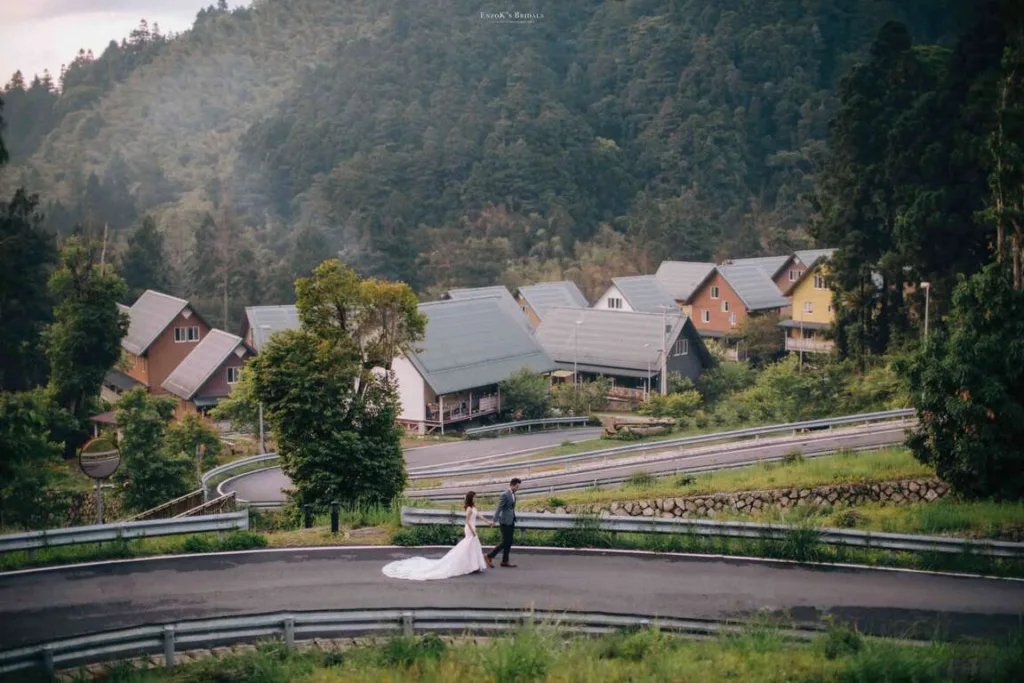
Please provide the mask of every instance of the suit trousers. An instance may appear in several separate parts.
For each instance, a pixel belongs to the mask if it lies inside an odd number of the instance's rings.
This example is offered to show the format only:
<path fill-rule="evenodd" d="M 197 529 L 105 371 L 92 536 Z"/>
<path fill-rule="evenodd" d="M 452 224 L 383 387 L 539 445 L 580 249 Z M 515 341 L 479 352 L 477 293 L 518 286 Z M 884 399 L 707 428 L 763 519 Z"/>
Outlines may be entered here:
<path fill-rule="evenodd" d="M 499 552 L 502 552 L 502 563 L 508 564 L 510 551 L 513 544 L 514 532 L 514 524 L 500 524 L 501 536 L 501 542 L 487 555 L 493 559 Z"/>

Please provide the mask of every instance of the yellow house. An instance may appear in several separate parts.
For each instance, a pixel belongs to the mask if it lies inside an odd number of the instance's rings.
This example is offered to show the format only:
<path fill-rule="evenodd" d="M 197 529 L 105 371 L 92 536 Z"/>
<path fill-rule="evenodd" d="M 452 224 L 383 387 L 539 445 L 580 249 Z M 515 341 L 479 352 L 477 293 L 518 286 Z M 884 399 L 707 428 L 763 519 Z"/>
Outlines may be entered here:
<path fill-rule="evenodd" d="M 784 294 L 792 300 L 792 318 L 779 323 L 786 331 L 785 350 L 793 352 L 828 353 L 832 351 L 835 342 L 826 338 L 826 332 L 831 328 L 834 321 L 834 315 L 831 290 L 826 286 L 827 262 L 833 251 L 829 250 L 814 260 Z"/>

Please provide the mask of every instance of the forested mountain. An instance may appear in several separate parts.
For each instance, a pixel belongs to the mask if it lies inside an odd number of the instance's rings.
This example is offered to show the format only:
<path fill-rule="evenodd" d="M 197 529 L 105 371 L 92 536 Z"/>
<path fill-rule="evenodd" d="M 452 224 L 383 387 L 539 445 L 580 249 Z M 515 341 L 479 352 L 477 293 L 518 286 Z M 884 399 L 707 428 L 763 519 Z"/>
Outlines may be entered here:
<path fill-rule="evenodd" d="M 810 244 L 806 195 L 824 158 L 829 121 L 838 108 L 840 77 L 862 59 L 885 21 L 903 21 L 917 43 L 953 45 L 972 4 L 965 0 L 566 0 L 529 2 L 513 9 L 543 15 L 531 24 L 498 23 L 481 17 L 481 5 L 461 0 L 262 0 L 245 9 L 209 8 L 183 35 L 167 37 L 145 27 L 96 58 L 81 54 L 62 76 L 60 93 L 52 82 L 13 80 L 4 91 L 12 165 L 0 179 L 5 196 L 22 184 L 40 195 L 48 226 L 65 234 L 77 223 L 94 232 L 106 222 L 120 241 L 149 214 L 155 219 L 167 256 L 155 256 L 176 293 L 208 299 L 217 323 L 227 288 L 233 328 L 242 304 L 290 300 L 290 282 L 325 256 L 338 252 L 365 274 L 404 279 L 425 295 L 444 287 L 570 276 L 593 293 L 611 273 L 651 272 L 661 258 L 702 259 L 750 255 Z"/>

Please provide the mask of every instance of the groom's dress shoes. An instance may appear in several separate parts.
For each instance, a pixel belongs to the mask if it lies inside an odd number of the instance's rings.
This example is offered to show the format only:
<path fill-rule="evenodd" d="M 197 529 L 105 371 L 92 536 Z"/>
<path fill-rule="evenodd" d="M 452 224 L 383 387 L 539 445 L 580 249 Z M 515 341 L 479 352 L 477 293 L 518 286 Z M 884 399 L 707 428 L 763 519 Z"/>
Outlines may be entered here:
<path fill-rule="evenodd" d="M 503 567 L 514 568 L 518 565 L 510 563 L 506 563 L 502 562 L 500 566 Z"/>
<path fill-rule="evenodd" d="M 484 559 L 486 563 L 489 568 L 493 568 L 493 563 L 492 558 L 488 555 L 484 554 Z"/>

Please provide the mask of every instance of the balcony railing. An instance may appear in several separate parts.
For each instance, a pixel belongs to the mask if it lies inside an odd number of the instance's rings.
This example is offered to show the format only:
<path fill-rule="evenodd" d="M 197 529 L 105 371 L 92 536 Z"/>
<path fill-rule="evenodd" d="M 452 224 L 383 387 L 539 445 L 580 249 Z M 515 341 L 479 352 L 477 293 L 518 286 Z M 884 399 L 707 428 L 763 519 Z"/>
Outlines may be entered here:
<path fill-rule="evenodd" d="M 832 351 L 834 344 L 832 340 L 797 338 L 786 337 L 785 347 L 787 351 L 797 352 L 828 353 Z"/>

